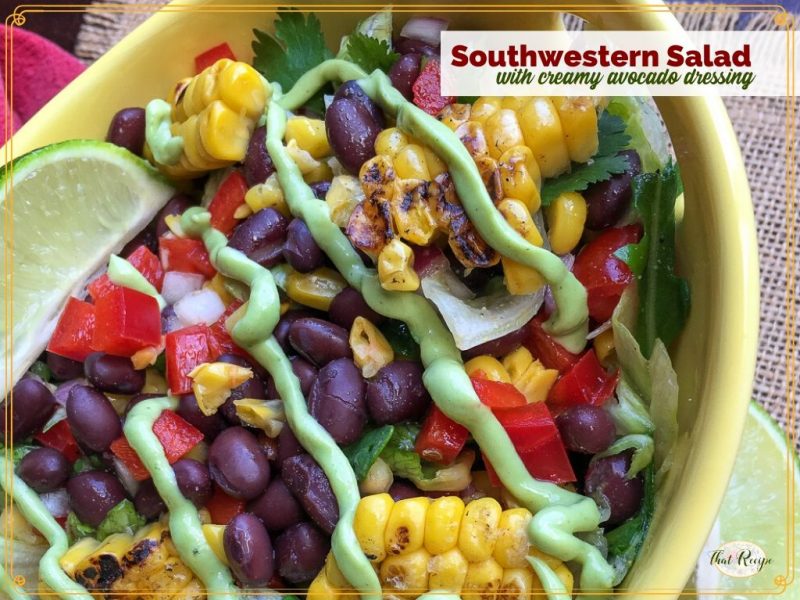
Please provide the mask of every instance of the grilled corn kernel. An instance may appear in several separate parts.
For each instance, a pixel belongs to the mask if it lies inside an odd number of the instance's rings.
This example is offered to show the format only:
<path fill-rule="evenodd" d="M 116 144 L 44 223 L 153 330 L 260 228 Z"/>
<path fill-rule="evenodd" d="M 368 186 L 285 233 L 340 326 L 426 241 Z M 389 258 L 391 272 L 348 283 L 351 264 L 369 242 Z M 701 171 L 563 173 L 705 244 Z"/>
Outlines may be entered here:
<path fill-rule="evenodd" d="M 505 600 L 529 600 L 535 593 L 534 583 L 540 588 L 539 580 L 529 568 L 517 568 L 515 569 L 505 569 L 503 575 L 499 592 L 499 596 Z"/>
<path fill-rule="evenodd" d="M 299 146 L 296 140 L 290 140 L 285 147 L 286 152 L 304 176 L 312 172 L 316 169 L 320 167 L 321 163 L 313 157 L 310 153 Z"/>
<path fill-rule="evenodd" d="M 613 331 L 610 327 L 595 337 L 593 341 L 594 350 L 598 358 L 601 362 L 606 362 L 612 355 L 615 349 L 614 342 L 614 336 Z"/>
<path fill-rule="evenodd" d="M 393 164 L 397 177 L 404 179 L 420 179 L 426 181 L 431 180 L 431 175 L 428 169 L 423 148 L 419 145 L 413 144 L 408 144 L 401 149 L 394 158 Z"/>
<path fill-rule="evenodd" d="M 541 184 L 541 175 L 538 165 L 533 157 L 532 152 L 526 146 L 515 146 L 505 151 L 498 162 L 498 167 L 500 174 L 500 181 L 504 197 L 515 198 L 521 200 L 532 214 L 539 210 L 541 203 L 539 188 Z"/>
<path fill-rule="evenodd" d="M 335 589 L 345 589 L 349 587 L 349 583 L 340 570 L 334 556 L 333 552 L 329 552 L 326 558 L 323 572 L 331 586 Z"/>
<path fill-rule="evenodd" d="M 430 499 L 426 497 L 413 497 L 396 502 L 393 507 L 385 531 L 385 547 L 388 555 L 401 555 L 411 553 L 423 548 L 426 517 Z"/>
<path fill-rule="evenodd" d="M 533 245 L 542 246 L 543 240 L 526 206 L 518 199 L 507 198 L 498 203 L 498 209 L 512 227 L 525 239 Z M 509 292 L 514 295 L 530 294 L 536 292 L 545 282 L 541 275 L 534 269 L 503 256 L 502 261 L 506 286 Z"/>
<path fill-rule="evenodd" d="M 518 96 L 508 96 L 502 98 L 501 104 L 501 108 L 506 109 L 510 109 L 517 112 L 520 108 L 524 105 L 528 98 L 524 96 L 516 97 Z"/>
<path fill-rule="evenodd" d="M 570 166 L 570 161 L 562 127 L 558 114 L 551 100 L 545 97 L 535 97 L 530 99 L 517 113 L 526 145 L 532 150 L 534 157 L 539 165 L 543 177 L 553 177 L 569 170 Z"/>
<path fill-rule="evenodd" d="M 425 526 L 425 548 L 433 555 L 441 555 L 457 546 L 459 535 L 460 525 L 465 508 L 463 500 L 456 496 L 445 496 L 432 501 L 427 511 Z"/>
<path fill-rule="evenodd" d="M 459 126 L 470 119 L 471 109 L 471 105 L 466 103 L 454 103 L 444 107 L 437 116 L 438 121 L 439 120 L 453 131 Z"/>
<path fill-rule="evenodd" d="M 430 589 L 448 591 L 456 593 L 460 593 L 464 585 L 468 570 L 469 564 L 457 548 L 453 548 L 445 552 L 433 555 L 430 560 L 429 565 L 429 579 L 428 584 Z"/>
<path fill-rule="evenodd" d="M 340 596 L 337 589 L 334 588 L 327 579 L 324 569 L 316 577 L 308 587 L 306 594 L 309 599 L 318 600 L 340 600 Z"/>
<path fill-rule="evenodd" d="M 351 327 L 349 338 L 349 343 L 353 353 L 353 359 L 365 378 L 370 378 L 377 374 L 380 369 L 394 360 L 394 353 L 392 347 L 378 328 L 363 316 L 357 316 Z"/>
<path fill-rule="evenodd" d="M 502 360 L 502 364 L 509 376 L 512 383 L 520 378 L 528 368 L 534 361 L 533 357 L 529 350 L 522 345 L 513 351 L 505 355 Z"/>
<path fill-rule="evenodd" d="M 502 107 L 502 97 L 482 96 L 473 103 L 470 115 L 470 120 L 485 124 L 485 121 Z"/>
<path fill-rule="evenodd" d="M 61 558 L 58 563 L 64 571 L 71 577 L 73 577 L 77 568 L 87 557 L 95 552 L 102 543 L 91 537 L 86 537 L 73 544 Z"/>
<path fill-rule="evenodd" d="M 285 200 L 284 195 L 277 178 L 277 174 L 273 173 L 264 183 L 257 184 L 249 189 L 245 195 L 245 201 L 254 214 L 263 208 L 273 208 L 287 218 L 291 216 L 288 205 Z"/>
<path fill-rule="evenodd" d="M 388 493 L 363 497 L 357 506 L 354 518 L 354 530 L 361 548 L 371 562 L 376 563 L 381 562 L 386 556 L 385 533 L 395 502 Z"/>
<path fill-rule="evenodd" d="M 234 401 L 236 415 L 247 425 L 263 430 L 268 437 L 275 438 L 279 435 L 284 426 L 286 419 L 284 408 L 283 401 L 278 399 L 268 400 L 249 398 L 244 398 Z"/>
<path fill-rule="evenodd" d="M 225 283 L 225 277 L 219 273 L 216 273 L 213 278 L 204 284 L 205 287 L 215 292 L 220 298 L 225 306 L 227 307 L 233 302 L 234 298 L 230 293 Z"/>
<path fill-rule="evenodd" d="M 409 139 L 407 135 L 398 128 L 394 127 L 382 130 L 376 138 L 374 146 L 376 154 L 383 155 L 393 158 L 405 147 L 409 144 Z"/>
<path fill-rule="evenodd" d="M 268 96 L 271 92 L 269 85 L 264 86 L 264 80 L 261 76 L 253 67 L 246 63 L 237 61 L 233 61 L 220 71 L 217 80 L 219 91 L 220 99 L 234 111 L 245 116 L 249 119 L 255 121 L 262 115 Z"/>
<path fill-rule="evenodd" d="M 284 138 L 287 143 L 294 140 L 299 147 L 307 152 L 315 159 L 320 159 L 330 155 L 332 151 L 327 138 L 325 126 L 325 121 L 318 119 L 313 119 L 303 116 L 295 116 L 288 119 Z"/>
<path fill-rule="evenodd" d="M 493 552 L 493 557 L 502 567 L 507 569 L 524 567 L 528 564 L 526 560 L 529 548 L 529 543 L 527 533 L 527 528 L 532 516 L 526 508 L 516 508 L 503 511 L 499 523 L 498 539 Z"/>
<path fill-rule="evenodd" d="M 503 575 L 503 569 L 496 561 L 491 558 L 486 559 L 478 562 L 470 562 L 461 595 L 464 600 L 493 600 L 496 596 L 501 584 Z"/>
<path fill-rule="evenodd" d="M 314 168 L 303 175 L 304 181 L 309 184 L 325 181 L 330 181 L 334 175 L 333 170 L 327 162 L 322 161 Z"/>
<path fill-rule="evenodd" d="M 559 578 L 564 585 L 568 595 L 571 596 L 573 591 L 574 583 L 574 578 L 572 573 L 567 566 L 563 562 L 554 569 L 555 573 Z"/>
<path fill-rule="evenodd" d="M 499 159 L 503 153 L 513 147 L 522 145 L 526 142 L 523 137 L 523 133 L 514 111 L 510 109 L 504 108 L 496 112 L 487 119 L 485 125 L 485 132 L 488 145 L 489 154 L 495 159 Z"/>
<path fill-rule="evenodd" d="M 346 283 L 340 274 L 335 270 L 325 267 L 321 267 L 308 273 L 293 272 L 287 277 L 285 290 L 290 299 L 300 304 L 320 310 L 327 311 L 334 297 L 346 287 Z"/>
<path fill-rule="evenodd" d="M 512 383 L 524 395 L 529 403 L 545 402 L 550 389 L 558 378 L 558 371 L 554 369 L 546 369 L 539 360 L 534 360 L 529 351 L 525 347 L 521 347 L 505 357 L 503 362 L 510 374 Z"/>
<path fill-rule="evenodd" d="M 533 245 L 541 247 L 543 244 L 543 239 L 532 218 L 531 214 L 523 202 L 517 199 L 511 198 L 504 198 L 498 205 L 498 209 L 512 228 L 519 233 L 522 237 Z"/>
<path fill-rule="evenodd" d="M 413 268 L 413 252 L 410 247 L 397 238 L 393 238 L 381 251 L 378 257 L 378 272 L 381 285 L 384 289 L 392 291 L 414 291 L 418 289 L 420 284 L 419 277 Z"/>
<path fill-rule="evenodd" d="M 365 197 L 358 178 L 348 175 L 337 175 L 332 179 L 330 188 L 327 193 L 325 200 L 328 206 L 332 221 L 340 228 L 345 228 L 354 209 Z"/>
<path fill-rule="evenodd" d="M 570 252 L 576 247 L 582 236 L 587 214 L 587 206 L 583 196 L 576 192 L 566 192 L 561 194 L 552 202 L 547 211 L 549 226 L 548 236 L 552 251 L 557 254 L 562 255 Z"/>
<path fill-rule="evenodd" d="M 557 97 L 551 99 L 558 113 L 562 127 L 570 159 L 575 162 L 584 163 L 597 153 L 599 144 L 598 131 L 598 121 L 597 112 L 595 108 L 593 98 L 589 97 Z"/>
<path fill-rule="evenodd" d="M 402 555 L 389 556 L 380 564 L 379 577 L 384 591 L 394 590 L 404 592 L 403 596 L 408 597 L 420 594 L 428 590 L 428 564 L 431 556 L 423 547 L 416 550 Z"/>
<path fill-rule="evenodd" d="M 390 202 L 391 213 L 395 228 L 400 238 L 415 244 L 424 246 L 428 245 L 436 233 L 436 222 L 426 194 L 428 189 L 424 181 L 416 179 L 405 179 L 397 182 L 396 191 Z"/>
<path fill-rule="evenodd" d="M 472 475 L 471 471 L 475 458 L 475 453 L 470 450 L 461 453 L 457 459 L 451 464 L 445 467 L 442 467 L 437 470 L 434 478 L 430 479 L 413 477 L 410 478 L 417 488 L 423 491 L 443 492 L 447 491 L 451 492 L 465 489 L 472 482 Z"/>
<path fill-rule="evenodd" d="M 238 113 L 234 111 L 221 101 L 213 101 L 200 115 L 198 121 L 201 142 L 206 151 L 215 159 L 219 160 L 237 162 L 243 160 L 246 154 L 250 134 L 249 123 L 241 119 Z"/>
<path fill-rule="evenodd" d="M 489 148 L 484 126 L 482 123 L 472 120 L 464 123 L 457 128 L 454 133 L 466 148 L 472 158 L 489 155 Z"/>
<path fill-rule="evenodd" d="M 431 179 L 434 179 L 441 174 L 447 172 L 447 166 L 428 146 L 423 147 L 426 163 Z"/>
<path fill-rule="evenodd" d="M 206 541 L 216 556 L 223 564 L 228 565 L 227 557 L 224 550 L 223 539 L 225 529 L 225 525 L 215 524 L 205 524 L 201 526 Z"/>
<path fill-rule="evenodd" d="M 483 498 L 470 502 L 466 507 L 459 534 L 458 547 L 470 563 L 487 560 L 492 555 L 497 539 L 497 530 L 502 510 L 500 504 L 493 498 Z"/>
<path fill-rule="evenodd" d="M 488 355 L 481 355 L 471 359 L 464 364 L 464 368 L 469 376 L 483 378 L 494 381 L 510 383 L 511 381 L 509 374 L 501 363 L 495 357 Z"/>
<path fill-rule="evenodd" d="M 362 495 L 380 494 L 388 491 L 393 482 L 393 474 L 391 469 L 387 463 L 380 458 L 377 458 L 368 471 L 365 477 L 359 484 L 359 490 Z"/>
<path fill-rule="evenodd" d="M 217 410 L 229 397 L 232 389 L 237 387 L 253 377 L 252 369 L 228 363 L 216 362 L 212 363 L 203 363 L 195 367 L 188 375 L 192 380 L 192 390 L 197 400 L 198 406 L 203 414 L 207 416 L 215 414 Z"/>

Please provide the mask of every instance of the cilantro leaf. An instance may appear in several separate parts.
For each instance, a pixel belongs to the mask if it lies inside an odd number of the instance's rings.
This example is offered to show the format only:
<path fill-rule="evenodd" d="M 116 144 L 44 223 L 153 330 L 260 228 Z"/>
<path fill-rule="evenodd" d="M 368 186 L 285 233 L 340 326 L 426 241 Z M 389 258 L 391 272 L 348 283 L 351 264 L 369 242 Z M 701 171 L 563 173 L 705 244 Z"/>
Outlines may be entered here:
<path fill-rule="evenodd" d="M 541 191 L 542 205 L 547 206 L 562 193 L 576 191 L 582 191 L 588 188 L 591 184 L 607 180 L 613 175 L 624 172 L 629 166 L 628 158 L 617 154 L 628 146 L 631 137 L 625 132 L 626 126 L 624 121 L 619 117 L 604 111 L 599 118 L 598 127 L 599 144 L 597 152 L 590 162 L 583 164 L 573 163 L 570 171 L 550 180 L 545 181 Z"/>
<path fill-rule="evenodd" d="M 386 41 L 357 32 L 348 36 L 346 51 L 350 60 L 358 65 L 367 72 L 370 73 L 377 69 L 387 72 L 398 58 L 400 55 L 392 50 L 390 44 Z"/>
<path fill-rule="evenodd" d="M 97 539 L 103 540 L 110 535 L 117 533 L 123 533 L 132 534 L 145 525 L 146 521 L 136 510 L 132 502 L 128 499 L 124 499 L 111 509 L 97 528 Z"/>
<path fill-rule="evenodd" d="M 388 425 L 372 430 L 366 433 L 357 441 L 343 449 L 344 454 L 348 459 L 353 469 L 357 479 L 360 482 L 366 477 L 370 469 L 387 445 L 394 434 L 394 426 Z"/>
<path fill-rule="evenodd" d="M 641 217 L 644 227 L 644 234 L 640 242 L 623 247 L 614 254 L 627 263 L 640 278 L 639 288 L 640 304 L 635 336 L 645 357 L 650 357 L 656 339 L 660 339 L 667 346 L 677 337 L 687 319 L 690 303 L 689 289 L 686 280 L 675 275 L 675 202 L 682 189 L 678 166 L 670 161 L 662 172 L 638 174 L 633 181 L 633 207 Z"/>
<path fill-rule="evenodd" d="M 473 104 L 478 100 L 479 96 L 459 96 L 456 98 L 456 102 L 462 104 Z"/>

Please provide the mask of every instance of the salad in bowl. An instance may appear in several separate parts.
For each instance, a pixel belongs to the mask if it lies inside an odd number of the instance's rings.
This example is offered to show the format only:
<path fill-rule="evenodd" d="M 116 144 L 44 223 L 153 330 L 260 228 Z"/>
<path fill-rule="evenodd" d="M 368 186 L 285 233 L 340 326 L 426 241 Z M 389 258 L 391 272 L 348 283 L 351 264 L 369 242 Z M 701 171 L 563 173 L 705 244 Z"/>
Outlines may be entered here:
<path fill-rule="evenodd" d="M 271 34 L 255 30 L 253 63 L 241 61 L 224 42 L 195 57 L 196 69 L 143 107 L 122 108 L 111 120 L 106 141 L 72 140 L 37 150 L 14 161 L 15 219 L 32 219 L 44 208 L 26 197 L 92 181 L 99 189 L 95 230 L 74 238 L 74 254 L 98 237 L 119 242 L 110 258 L 98 242 L 103 267 L 73 283 L 57 269 L 48 302 L 27 302 L 7 327 L 15 346 L 12 378 L 4 383 L 3 549 L 15 564 L 0 580 L 5 596 L 185 598 L 292 595 L 313 597 L 571 597 L 573 593 L 609 594 L 622 582 L 643 546 L 677 437 L 678 382 L 666 348 L 679 334 L 688 313 L 688 286 L 674 271 L 675 204 L 682 185 L 654 111 L 644 98 L 440 96 L 438 36 L 447 21 L 414 16 L 394 35 L 389 10 L 367 17 L 330 52 L 313 13 L 280 12 Z M 22 241 L 15 265 L 25 286 L 27 265 L 77 261 Z M 124 203 L 123 217 L 106 209 Z"/>

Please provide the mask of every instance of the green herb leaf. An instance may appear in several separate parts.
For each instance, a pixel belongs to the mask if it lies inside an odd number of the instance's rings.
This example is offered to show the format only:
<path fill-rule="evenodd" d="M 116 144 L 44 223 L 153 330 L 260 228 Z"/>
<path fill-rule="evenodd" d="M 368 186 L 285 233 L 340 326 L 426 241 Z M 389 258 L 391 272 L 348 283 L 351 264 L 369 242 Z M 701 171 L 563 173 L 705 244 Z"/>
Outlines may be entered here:
<path fill-rule="evenodd" d="M 411 479 L 423 480 L 434 477 L 437 470 L 435 466 L 421 460 L 420 456 L 415 450 L 415 442 L 420 430 L 420 425 L 409 423 L 394 425 L 394 432 L 380 456 L 385 461 L 396 476 Z"/>
<path fill-rule="evenodd" d="M 385 41 L 360 33 L 355 33 L 349 36 L 347 47 L 347 53 L 350 60 L 358 65 L 368 73 L 370 73 L 377 69 L 388 72 L 391 67 L 400 55 L 392 50 L 390 44 Z"/>
<path fill-rule="evenodd" d="M 661 169 L 668 162 L 670 154 L 666 142 L 668 138 L 660 117 L 648 99 L 637 97 L 613 97 L 606 108 L 606 112 L 624 119 L 625 125 L 625 131 L 631 138 L 626 148 L 635 149 L 640 158 L 644 172 L 651 172 Z"/>
<path fill-rule="evenodd" d="M 66 529 L 70 545 L 79 540 L 86 537 L 96 537 L 96 529 L 84 523 L 71 511 L 68 515 L 66 525 Z"/>
<path fill-rule="evenodd" d="M 12 459 L 15 466 L 16 467 L 22 459 L 29 453 L 38 447 L 30 443 L 24 443 L 20 444 L 14 444 L 13 446 Z"/>
<path fill-rule="evenodd" d="M 97 455 L 91 455 L 89 456 L 82 456 L 76 460 L 72 467 L 73 474 L 79 474 L 86 471 L 103 468 L 103 463 L 101 458 Z"/>
<path fill-rule="evenodd" d="M 29 368 L 30 372 L 39 377 L 46 382 L 49 382 L 52 378 L 52 373 L 50 369 L 46 363 L 41 361 L 37 361 Z"/>
<path fill-rule="evenodd" d="M 419 346 L 413 338 L 407 326 L 404 322 L 396 320 L 388 320 L 379 327 L 379 328 L 391 346 L 397 359 L 410 360 L 419 360 L 420 356 L 420 351 Z"/>
<path fill-rule="evenodd" d="M 621 173 L 629 168 L 628 157 L 617 155 L 630 143 L 630 137 L 625 131 L 625 123 L 621 118 L 604 111 L 599 118 L 598 127 L 599 144 L 597 154 L 587 163 L 573 163 L 570 172 L 544 182 L 541 192 L 542 204 L 547 206 L 562 193 L 586 190 L 591 184 L 607 180 L 613 175 Z"/>
<path fill-rule="evenodd" d="M 394 434 L 394 426 L 387 425 L 368 432 L 363 435 L 359 440 L 343 449 L 345 455 L 349 461 L 359 482 L 363 480 L 374 463 L 381 454 Z"/>
<path fill-rule="evenodd" d="M 474 104 L 479 98 L 479 96 L 459 96 L 456 98 L 456 102 L 462 104 Z"/>
<path fill-rule="evenodd" d="M 110 510 L 97 529 L 97 539 L 101 541 L 110 535 L 117 533 L 122 533 L 133 534 L 140 528 L 145 525 L 146 521 L 142 516 L 137 513 L 132 502 L 128 499 L 124 499 Z"/>

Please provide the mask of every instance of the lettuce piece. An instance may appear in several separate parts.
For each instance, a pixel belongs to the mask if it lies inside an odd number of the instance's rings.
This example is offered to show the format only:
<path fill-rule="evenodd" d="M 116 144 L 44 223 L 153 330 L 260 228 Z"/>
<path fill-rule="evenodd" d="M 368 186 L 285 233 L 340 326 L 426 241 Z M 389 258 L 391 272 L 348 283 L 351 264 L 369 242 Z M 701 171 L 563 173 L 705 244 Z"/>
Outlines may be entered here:
<path fill-rule="evenodd" d="M 81 521 L 74 512 L 70 512 L 67 517 L 66 530 L 70 545 L 83 538 L 88 537 L 97 537 L 97 533 L 95 528 Z"/>
<path fill-rule="evenodd" d="M 615 424 L 617 434 L 621 435 L 638 434 L 653 434 L 654 424 L 642 399 L 633 388 L 624 375 L 620 379 L 616 389 L 616 402 L 610 402 L 605 405 L 606 410 L 610 415 Z"/>
<path fill-rule="evenodd" d="M 625 131 L 631 138 L 626 148 L 636 150 L 642 162 L 643 172 L 653 172 L 662 168 L 670 158 L 670 154 L 667 144 L 668 136 L 659 116 L 649 99 L 638 97 L 613 97 L 606 108 L 606 111 L 623 119 L 626 125 Z"/>
<path fill-rule="evenodd" d="M 12 458 L 15 468 L 23 458 L 29 453 L 38 447 L 38 446 L 28 443 L 22 443 L 13 445 Z"/>
<path fill-rule="evenodd" d="M 593 461 L 600 458 L 616 455 L 628 450 L 634 450 L 630 468 L 625 476 L 629 479 L 634 477 L 652 462 L 654 451 L 654 444 L 653 440 L 649 435 L 639 434 L 631 434 L 622 437 L 617 440 L 604 451 L 595 455 L 592 459 Z"/>
<path fill-rule="evenodd" d="M 622 371 L 635 390 L 645 402 L 649 406 L 651 385 L 648 362 L 642 353 L 639 344 L 630 330 L 635 329 L 638 300 L 637 289 L 635 285 L 630 285 L 624 292 L 612 315 L 612 328 L 614 339 L 615 352 Z"/>
<path fill-rule="evenodd" d="M 110 535 L 117 533 L 123 533 L 132 534 L 145 525 L 146 521 L 142 516 L 137 513 L 132 502 L 128 499 L 124 499 L 110 510 L 97 529 L 97 539 L 103 540 Z"/>
<path fill-rule="evenodd" d="M 415 442 L 420 430 L 419 424 L 403 423 L 395 425 L 393 434 L 380 455 L 396 476 L 411 479 L 424 479 L 434 474 L 434 469 L 430 465 L 424 464 L 420 456 L 415 450 Z"/>

